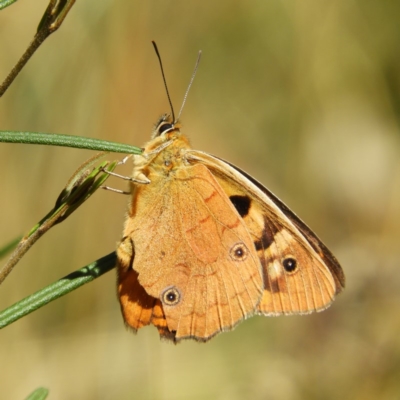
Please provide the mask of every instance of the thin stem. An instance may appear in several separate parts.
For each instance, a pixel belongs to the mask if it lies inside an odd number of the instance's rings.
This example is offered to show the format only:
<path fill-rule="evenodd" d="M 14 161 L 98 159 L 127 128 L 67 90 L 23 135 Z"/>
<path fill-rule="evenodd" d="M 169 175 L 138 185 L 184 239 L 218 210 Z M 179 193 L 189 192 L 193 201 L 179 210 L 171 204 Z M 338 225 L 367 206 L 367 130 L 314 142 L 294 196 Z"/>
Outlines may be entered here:
<path fill-rule="evenodd" d="M 18 75 L 29 60 L 48 36 L 49 36 L 59 28 L 75 2 L 75 0 L 50 0 L 50 1 L 40 22 L 36 34 L 26 50 L 0 86 L 0 97 L 3 95 Z"/>

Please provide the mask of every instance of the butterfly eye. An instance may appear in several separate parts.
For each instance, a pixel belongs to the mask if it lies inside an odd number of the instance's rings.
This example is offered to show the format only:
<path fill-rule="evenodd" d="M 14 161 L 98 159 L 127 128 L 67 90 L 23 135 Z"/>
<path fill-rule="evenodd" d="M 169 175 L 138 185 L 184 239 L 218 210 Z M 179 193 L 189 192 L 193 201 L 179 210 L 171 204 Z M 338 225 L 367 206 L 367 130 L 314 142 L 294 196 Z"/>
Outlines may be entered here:
<path fill-rule="evenodd" d="M 174 129 L 174 124 L 169 123 L 165 123 L 161 125 L 160 125 L 157 132 L 157 136 L 161 136 L 164 132 L 167 132 Z"/>
<path fill-rule="evenodd" d="M 235 261 L 242 261 L 246 259 L 248 255 L 248 251 L 246 247 L 243 243 L 239 242 L 241 243 L 236 243 L 230 250 L 230 254 L 231 258 Z"/>
<path fill-rule="evenodd" d="M 154 126 L 152 137 L 153 139 L 162 135 L 163 133 L 168 132 L 177 128 L 177 127 L 175 123 L 172 119 L 170 115 L 167 114 L 163 114 Z"/>
<path fill-rule="evenodd" d="M 287 257 L 282 261 L 283 268 L 284 266 L 285 271 L 290 272 L 292 272 L 296 270 L 298 265 L 296 259 L 291 256 Z"/>
<path fill-rule="evenodd" d="M 179 303 L 181 299 L 181 295 L 179 290 L 175 287 L 170 287 L 166 289 L 165 289 L 161 296 L 161 299 L 164 304 L 169 306 L 173 306 Z"/>

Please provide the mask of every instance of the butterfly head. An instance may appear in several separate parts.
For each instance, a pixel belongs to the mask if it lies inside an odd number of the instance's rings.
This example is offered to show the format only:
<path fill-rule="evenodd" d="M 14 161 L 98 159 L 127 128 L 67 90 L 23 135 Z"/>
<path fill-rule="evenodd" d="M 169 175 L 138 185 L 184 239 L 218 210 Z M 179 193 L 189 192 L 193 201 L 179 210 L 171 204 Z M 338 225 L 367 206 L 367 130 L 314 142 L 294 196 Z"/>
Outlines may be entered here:
<path fill-rule="evenodd" d="M 141 157 L 145 157 L 147 165 L 151 164 L 155 166 L 159 163 L 163 165 L 166 163 L 168 164 L 168 169 L 172 169 L 176 164 L 173 160 L 181 159 L 182 152 L 183 152 L 190 147 L 189 142 L 186 136 L 180 132 L 181 124 L 168 114 L 163 114 L 154 127 L 151 140 L 145 145 Z"/>
<path fill-rule="evenodd" d="M 174 121 L 170 114 L 163 114 L 159 119 L 155 125 L 152 135 L 152 139 L 164 136 L 170 138 L 174 136 L 179 136 L 181 124 L 177 121 Z"/>

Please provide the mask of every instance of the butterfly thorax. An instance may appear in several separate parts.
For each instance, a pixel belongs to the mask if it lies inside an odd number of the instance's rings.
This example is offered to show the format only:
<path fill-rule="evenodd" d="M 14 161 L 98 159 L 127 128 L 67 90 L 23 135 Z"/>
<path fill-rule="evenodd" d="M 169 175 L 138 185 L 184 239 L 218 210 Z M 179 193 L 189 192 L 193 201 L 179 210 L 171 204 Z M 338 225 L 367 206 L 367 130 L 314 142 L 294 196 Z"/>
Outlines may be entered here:
<path fill-rule="evenodd" d="M 133 177 L 136 178 L 144 175 L 151 183 L 152 181 L 169 177 L 178 170 L 189 165 L 185 158 L 185 154 L 191 147 L 188 138 L 180 132 L 179 125 L 170 125 L 174 127 L 154 138 L 146 144 L 143 153 L 139 156 L 134 156 L 134 166 Z"/>

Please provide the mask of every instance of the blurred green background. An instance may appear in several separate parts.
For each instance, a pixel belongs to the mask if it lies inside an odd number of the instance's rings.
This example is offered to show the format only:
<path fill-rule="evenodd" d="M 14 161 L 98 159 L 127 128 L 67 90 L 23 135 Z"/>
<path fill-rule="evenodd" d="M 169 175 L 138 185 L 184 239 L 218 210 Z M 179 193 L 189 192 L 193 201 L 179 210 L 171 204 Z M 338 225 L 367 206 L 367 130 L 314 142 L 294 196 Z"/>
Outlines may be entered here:
<path fill-rule="evenodd" d="M 169 109 L 156 57 L 150 42 L 155 39 L 160 49 L 173 102 L 178 110 L 200 49 L 204 52 L 201 64 L 181 119 L 194 148 L 213 153 L 245 169 L 275 193 L 315 230 L 341 262 L 347 278 L 347 287 L 330 309 L 315 315 L 273 318 L 253 317 L 232 332 L 219 335 L 207 344 L 184 342 L 177 346 L 160 342 L 155 328 L 145 328 L 135 336 L 124 328 L 116 296 L 114 271 L 0 331 L 1 399 L 21 399 L 39 385 L 50 388 L 50 399 L 288 399 L 398 399 L 400 391 L 400 127 L 400 3 L 387 0 L 287 1 L 176 1 L 78 0 L 60 30 L 41 47 L 0 102 L 0 129 L 70 134 L 123 142 L 141 146 L 149 139 L 154 121 Z M 0 309 L 4 308 L 78 268 L 114 250 L 121 233 L 128 198 L 101 190 L 65 222 L 51 231 L 34 246 L 0 288 Z M 52 206 L 71 173 L 94 152 L 29 145 L 1 144 L 0 242 L 4 244 L 29 230 Z M 28 45 L 47 3 L 43 0 L 25 0 L 0 12 L 0 79 L 4 78 Z M 125 189 L 124 183 L 109 179 L 108 184 Z M 130 165 L 118 170 L 129 175 Z"/>

